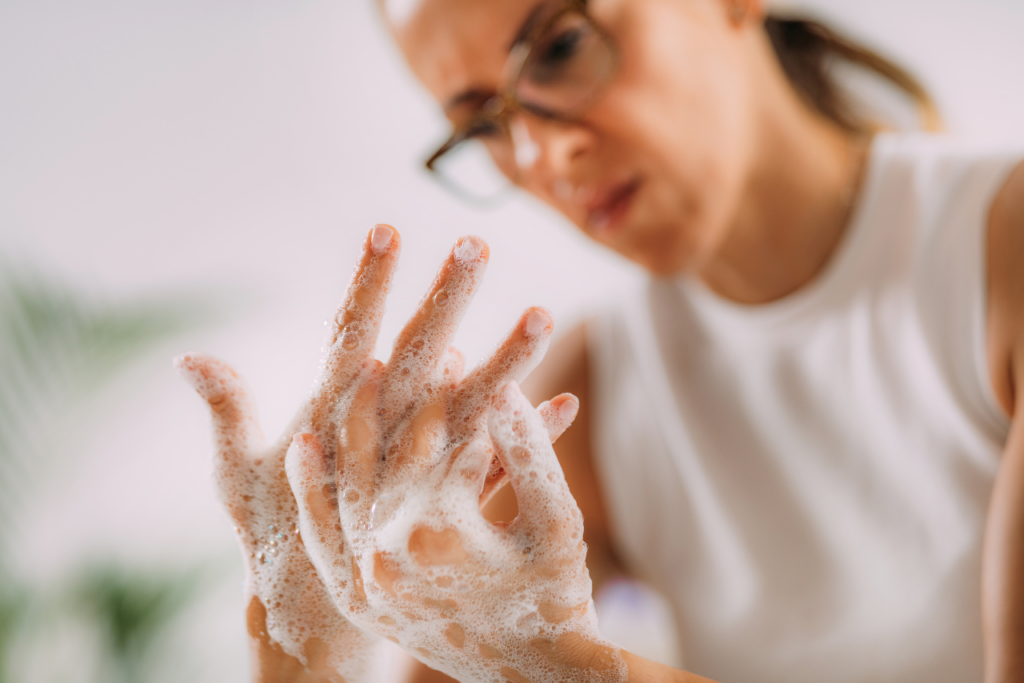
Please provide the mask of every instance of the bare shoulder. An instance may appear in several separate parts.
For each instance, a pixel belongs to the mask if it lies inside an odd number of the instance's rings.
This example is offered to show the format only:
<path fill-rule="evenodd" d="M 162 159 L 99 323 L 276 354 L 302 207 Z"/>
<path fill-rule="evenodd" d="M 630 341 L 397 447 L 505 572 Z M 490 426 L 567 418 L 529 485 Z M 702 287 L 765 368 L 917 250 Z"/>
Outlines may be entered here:
<path fill-rule="evenodd" d="M 989 216 L 987 249 L 988 295 L 987 328 L 989 368 L 997 397 L 1008 414 L 1014 416 L 1016 405 L 1016 388 L 1024 385 L 1024 163 L 1020 163 L 1010 175 L 993 202 Z"/>

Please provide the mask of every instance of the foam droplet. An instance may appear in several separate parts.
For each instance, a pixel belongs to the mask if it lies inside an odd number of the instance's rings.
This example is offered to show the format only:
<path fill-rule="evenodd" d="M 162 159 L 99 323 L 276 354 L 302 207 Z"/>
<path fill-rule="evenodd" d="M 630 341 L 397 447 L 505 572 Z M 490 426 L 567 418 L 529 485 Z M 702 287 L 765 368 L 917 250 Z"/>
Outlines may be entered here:
<path fill-rule="evenodd" d="M 358 331 L 354 326 L 350 325 L 344 328 L 342 333 L 341 342 L 344 349 L 351 350 L 357 347 L 359 343 L 359 338 Z"/>
<path fill-rule="evenodd" d="M 379 528 L 385 525 L 394 517 L 401 505 L 402 501 L 400 497 L 393 495 L 383 495 L 376 500 L 371 509 L 370 524 L 371 528 Z"/>
<path fill-rule="evenodd" d="M 455 248 L 454 253 L 457 262 L 465 264 L 479 259 L 481 255 L 481 247 L 476 239 L 467 237 L 462 240 Z"/>

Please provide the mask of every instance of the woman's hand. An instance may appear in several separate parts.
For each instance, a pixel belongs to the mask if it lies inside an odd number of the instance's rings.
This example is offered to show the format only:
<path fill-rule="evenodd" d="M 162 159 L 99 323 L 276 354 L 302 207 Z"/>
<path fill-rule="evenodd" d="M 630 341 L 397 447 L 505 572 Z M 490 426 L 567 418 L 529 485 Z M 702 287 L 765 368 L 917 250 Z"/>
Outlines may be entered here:
<path fill-rule="evenodd" d="M 578 403 L 566 394 L 534 410 L 510 380 L 521 378 L 540 358 L 551 330 L 550 318 L 541 310 L 528 311 L 491 360 L 461 381 L 461 358 L 447 347 L 481 276 L 488 255 L 483 243 L 468 237 L 455 248 L 417 314 L 401 334 L 388 365 L 365 361 L 358 376 L 346 381 L 320 428 L 293 437 L 286 465 L 299 510 L 301 533 L 314 564 L 341 613 L 362 627 L 385 635 L 431 666 L 466 681 L 622 681 L 627 668 L 618 651 L 599 637 L 586 565 L 581 515 L 566 485 L 550 443 L 574 417 Z M 492 525 L 480 515 L 480 504 L 510 475 L 521 513 L 511 525 Z"/>
<path fill-rule="evenodd" d="M 246 386 L 235 371 L 219 360 L 200 354 L 186 354 L 175 359 L 175 367 L 211 406 L 216 447 L 214 461 L 217 492 L 234 523 L 246 563 L 247 624 L 253 647 L 255 680 L 269 683 L 301 681 L 353 683 L 372 680 L 373 636 L 363 632 L 339 614 L 308 559 L 298 529 L 297 511 L 284 470 L 284 456 L 295 432 L 329 433 L 333 405 L 345 396 L 372 350 L 383 312 L 383 296 L 389 287 L 399 251 L 399 239 L 392 229 L 380 225 L 371 233 L 339 314 L 324 372 L 311 396 L 279 441 L 266 445 Z"/>
<path fill-rule="evenodd" d="M 373 638 L 340 616 L 321 584 L 300 540 L 296 510 L 283 468 L 286 444 L 264 445 L 244 383 L 229 366 L 209 356 L 190 354 L 175 359 L 176 368 L 210 404 L 216 437 L 215 476 L 218 495 L 233 520 L 246 567 L 246 626 L 252 640 L 254 680 L 264 683 L 302 682 L 315 683 L 336 683 L 369 681 Z"/>

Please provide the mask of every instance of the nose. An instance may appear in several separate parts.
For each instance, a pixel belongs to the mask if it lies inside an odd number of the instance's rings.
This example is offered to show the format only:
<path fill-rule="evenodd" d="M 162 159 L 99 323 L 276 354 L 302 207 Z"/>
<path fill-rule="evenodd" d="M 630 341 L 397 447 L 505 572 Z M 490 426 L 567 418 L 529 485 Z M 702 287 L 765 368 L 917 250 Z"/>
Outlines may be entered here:
<path fill-rule="evenodd" d="M 509 124 L 517 167 L 525 182 L 537 176 L 551 180 L 570 176 L 572 168 L 582 160 L 595 145 L 595 134 L 582 124 L 557 121 L 539 117 L 528 112 L 519 112 L 514 115 Z"/>

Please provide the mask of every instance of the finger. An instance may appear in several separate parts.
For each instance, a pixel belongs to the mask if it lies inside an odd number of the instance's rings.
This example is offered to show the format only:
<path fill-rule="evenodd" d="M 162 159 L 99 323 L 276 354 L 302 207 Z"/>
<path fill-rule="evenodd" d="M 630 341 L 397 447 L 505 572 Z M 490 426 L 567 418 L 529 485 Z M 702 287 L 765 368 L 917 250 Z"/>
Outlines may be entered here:
<path fill-rule="evenodd" d="M 541 404 L 537 409 L 547 429 L 552 445 L 565 432 L 572 423 L 578 413 L 579 407 L 579 400 L 573 394 L 562 394 Z"/>
<path fill-rule="evenodd" d="M 482 510 L 489 501 L 509 483 L 509 475 L 496 456 L 492 456 L 487 468 L 479 498 L 479 503 Z"/>
<path fill-rule="evenodd" d="M 453 450 L 450 456 L 450 462 L 449 471 L 444 476 L 456 478 L 464 484 L 473 494 L 481 495 L 490 464 L 494 456 L 493 448 L 486 440 L 476 439 L 464 443 Z"/>
<path fill-rule="evenodd" d="M 189 383 L 210 406 L 217 455 L 223 460 L 236 461 L 262 448 L 263 437 L 259 427 L 254 404 L 244 381 L 232 368 L 222 361 L 206 354 L 188 353 L 174 358 L 173 364 L 179 375 Z"/>
<path fill-rule="evenodd" d="M 417 412 L 409 422 L 407 447 L 394 450 L 402 453 L 392 460 L 390 471 L 394 476 L 402 476 L 410 468 L 424 470 L 428 468 L 435 462 L 437 442 L 445 432 L 445 403 L 448 393 L 442 392 L 424 405 L 419 406 Z M 464 366 L 464 355 L 454 347 L 449 347 L 444 361 L 443 370 L 445 388 L 449 391 L 453 390 L 462 378 Z M 449 459 L 455 461 L 454 453 Z"/>
<path fill-rule="evenodd" d="M 496 399 L 488 420 L 488 426 L 499 460 L 509 476 L 519 505 L 520 514 L 513 525 L 535 541 L 562 542 L 575 532 L 578 538 L 582 531 L 582 518 L 565 481 L 562 471 L 550 442 L 549 432 L 540 415 L 523 395 L 515 383 L 511 381 Z"/>
<path fill-rule="evenodd" d="M 338 513 L 337 491 L 334 482 L 333 464 L 317 438 L 310 433 L 299 433 L 294 436 L 286 454 L 285 469 L 297 505 L 301 538 L 311 560 L 323 579 L 327 581 L 338 575 L 346 549 Z"/>
<path fill-rule="evenodd" d="M 380 437 L 378 425 L 379 389 L 385 366 L 379 361 L 371 360 L 368 364 L 348 412 L 348 418 L 341 424 L 338 436 L 337 485 L 345 504 L 353 506 L 370 505 L 381 459 Z"/>
<path fill-rule="evenodd" d="M 460 239 L 443 265 L 424 299 L 397 339 L 388 365 L 383 394 L 384 407 L 394 412 L 390 416 L 397 421 L 407 409 L 408 404 L 435 375 L 444 358 L 459 324 L 480 284 L 489 256 L 488 246 L 478 237 L 466 237 Z"/>
<path fill-rule="evenodd" d="M 509 477 L 496 456 L 492 445 L 488 440 L 473 439 L 456 448 L 450 456 L 451 463 L 446 478 L 453 477 L 463 482 L 471 495 L 477 495 L 481 511 L 487 504 L 509 481 Z"/>
<path fill-rule="evenodd" d="M 444 367 L 444 373 L 445 383 L 451 391 L 462 381 L 464 372 L 465 364 L 464 356 L 459 350 L 454 347 L 450 347 L 447 352 Z"/>
<path fill-rule="evenodd" d="M 361 258 L 333 322 L 333 326 L 317 396 L 322 400 L 336 398 L 359 373 L 367 359 L 372 357 L 384 312 L 386 299 L 397 264 L 400 250 L 400 235 L 390 226 L 381 224 L 374 227 L 367 236 Z"/>
<path fill-rule="evenodd" d="M 488 360 L 472 371 L 461 384 L 453 404 L 453 423 L 468 428 L 477 423 L 489 409 L 490 402 L 502 387 L 512 381 L 521 382 L 543 357 L 547 349 L 553 328 L 552 316 L 543 308 L 536 307 L 524 312 L 517 324 Z"/>
<path fill-rule="evenodd" d="M 442 454 L 438 446 L 445 433 L 445 424 L 446 408 L 444 396 L 436 394 L 424 401 L 419 403 L 408 420 L 407 427 L 396 431 L 397 436 L 389 445 L 385 459 L 387 475 L 390 479 L 412 478 L 430 468 Z"/>

